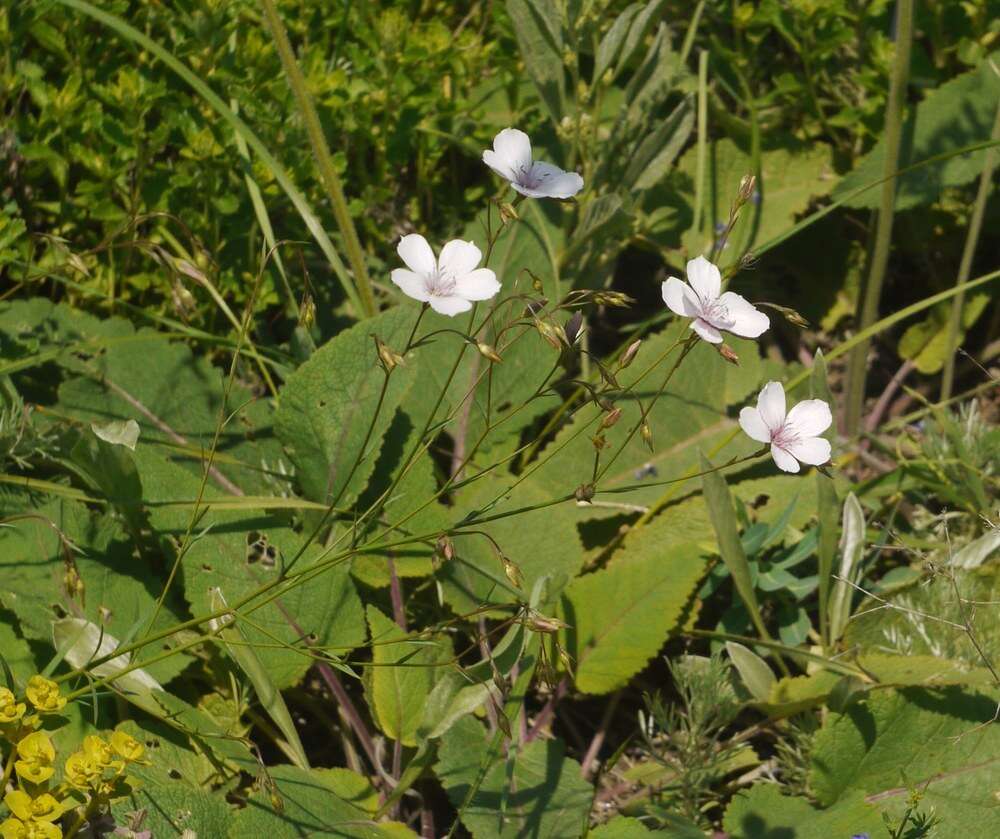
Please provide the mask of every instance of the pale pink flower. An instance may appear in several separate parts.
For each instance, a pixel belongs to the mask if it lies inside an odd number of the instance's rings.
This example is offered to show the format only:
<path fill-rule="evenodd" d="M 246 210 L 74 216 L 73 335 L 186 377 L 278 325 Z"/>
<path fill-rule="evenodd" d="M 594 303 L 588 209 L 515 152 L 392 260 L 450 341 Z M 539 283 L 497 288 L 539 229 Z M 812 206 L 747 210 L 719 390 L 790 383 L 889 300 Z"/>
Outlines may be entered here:
<path fill-rule="evenodd" d="M 569 199 L 574 196 L 584 188 L 583 178 L 575 172 L 567 172 L 550 163 L 533 160 L 530 140 L 524 132 L 513 128 L 506 128 L 494 137 L 493 149 L 483 151 L 483 161 L 498 174 L 510 182 L 516 191 L 528 197 Z"/>
<path fill-rule="evenodd" d="M 740 411 L 739 423 L 744 432 L 755 441 L 769 444 L 772 457 L 779 468 L 787 472 L 796 473 L 800 471 L 800 462 L 811 465 L 820 465 L 828 462 L 831 456 L 831 447 L 829 441 L 819 436 L 833 423 L 830 408 L 824 400 L 810 399 L 798 403 L 786 414 L 786 400 L 783 388 L 780 382 L 771 381 L 760 391 L 756 408 L 746 407 Z"/>
<path fill-rule="evenodd" d="M 490 299 L 500 291 L 501 286 L 492 270 L 485 268 L 477 268 L 482 258 L 481 250 L 471 241 L 453 240 L 445 244 L 437 259 L 425 238 L 418 234 L 410 234 L 401 239 L 396 251 L 408 268 L 393 269 L 391 279 L 407 296 L 430 305 L 435 311 L 448 316 L 453 316 L 471 309 L 473 302 Z"/>

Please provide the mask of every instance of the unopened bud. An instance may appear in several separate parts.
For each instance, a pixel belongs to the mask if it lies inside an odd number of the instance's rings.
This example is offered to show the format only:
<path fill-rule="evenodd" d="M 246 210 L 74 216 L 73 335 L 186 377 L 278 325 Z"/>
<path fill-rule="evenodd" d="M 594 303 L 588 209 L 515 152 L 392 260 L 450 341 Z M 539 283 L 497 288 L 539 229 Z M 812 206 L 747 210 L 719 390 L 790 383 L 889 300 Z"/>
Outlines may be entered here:
<path fill-rule="evenodd" d="M 535 324 L 538 331 L 541 335 L 554 349 L 561 350 L 564 343 L 567 343 L 562 328 L 541 319 L 536 319 Z"/>
<path fill-rule="evenodd" d="M 379 359 L 384 369 L 388 373 L 397 366 L 404 363 L 403 357 L 394 351 L 380 340 L 374 333 L 372 336 L 375 342 Z"/>
<path fill-rule="evenodd" d="M 176 270 L 200 283 L 204 283 L 208 280 L 202 270 L 185 259 L 175 258 L 174 263 Z"/>
<path fill-rule="evenodd" d="M 593 484 L 582 484 L 575 490 L 574 495 L 577 501 L 583 503 L 589 503 L 595 495 L 595 488 Z"/>
<path fill-rule="evenodd" d="M 753 174 L 743 175 L 739 185 L 737 197 L 737 205 L 742 205 L 751 199 L 755 191 L 756 179 Z"/>
<path fill-rule="evenodd" d="M 596 364 L 600 375 L 604 382 L 613 388 L 620 389 L 620 386 L 615 376 L 605 366 L 595 359 Z"/>
<path fill-rule="evenodd" d="M 792 308 L 771 303 L 758 303 L 757 306 L 772 309 L 778 312 L 790 323 L 800 328 L 809 328 L 809 323 L 802 315 Z"/>
<path fill-rule="evenodd" d="M 196 307 L 196 300 L 189 290 L 180 282 L 176 282 L 172 284 L 171 294 L 171 298 L 174 309 L 180 316 L 190 316 L 194 311 Z"/>
<path fill-rule="evenodd" d="M 495 363 L 502 363 L 502 358 L 501 357 L 492 346 L 483 342 L 477 342 L 476 345 L 477 349 L 481 355 Z"/>
<path fill-rule="evenodd" d="M 598 291 L 593 294 L 591 299 L 595 305 L 605 305 L 613 307 L 624 308 L 629 306 L 636 301 L 629 296 L 621 292 L 613 291 Z"/>
<path fill-rule="evenodd" d="M 505 574 L 510 582 L 517 588 L 521 588 L 523 584 L 523 575 L 518 565 L 502 554 L 500 558 L 503 565 Z"/>
<path fill-rule="evenodd" d="M 501 220 L 504 224 L 518 220 L 519 216 L 514 205 L 508 202 L 500 203 L 499 209 Z"/>
<path fill-rule="evenodd" d="M 284 801 L 281 795 L 276 790 L 272 789 L 269 796 L 272 809 L 279 814 L 284 812 Z"/>
<path fill-rule="evenodd" d="M 526 623 L 529 629 L 536 632 L 550 634 L 557 632 L 562 629 L 568 628 L 568 624 L 556 618 L 548 617 L 536 611 L 532 610 L 528 616 Z"/>
<path fill-rule="evenodd" d="M 607 439 L 603 433 L 600 433 L 592 438 L 592 443 L 596 451 L 599 452 L 607 447 Z"/>
<path fill-rule="evenodd" d="M 452 541 L 447 535 L 443 535 L 437 540 L 436 547 L 436 554 L 444 561 L 451 561 L 454 557 L 454 547 Z"/>
<path fill-rule="evenodd" d="M 637 339 L 625 349 L 619 360 L 619 369 L 625 369 L 630 365 L 636 356 L 641 343 L 641 339 Z"/>
<path fill-rule="evenodd" d="M 607 413 L 601 420 L 600 426 L 601 430 L 610 428 L 616 424 L 621 417 L 622 412 L 621 409 L 616 407 Z"/>
<path fill-rule="evenodd" d="M 641 438 L 651 453 L 654 451 L 653 438 L 650 428 L 647 422 L 643 421 L 640 431 Z"/>
<path fill-rule="evenodd" d="M 85 276 L 90 277 L 91 275 L 89 270 L 79 255 L 71 252 L 67 255 L 67 259 L 70 265 L 77 271 Z"/>
<path fill-rule="evenodd" d="M 737 366 L 739 365 L 739 356 L 730 348 L 725 343 L 716 345 L 716 348 L 720 356 L 726 361 Z"/>
<path fill-rule="evenodd" d="M 316 309 L 315 302 L 311 294 L 307 291 L 304 295 L 300 308 L 298 321 L 298 325 L 306 329 L 312 326 L 315 319 Z"/>

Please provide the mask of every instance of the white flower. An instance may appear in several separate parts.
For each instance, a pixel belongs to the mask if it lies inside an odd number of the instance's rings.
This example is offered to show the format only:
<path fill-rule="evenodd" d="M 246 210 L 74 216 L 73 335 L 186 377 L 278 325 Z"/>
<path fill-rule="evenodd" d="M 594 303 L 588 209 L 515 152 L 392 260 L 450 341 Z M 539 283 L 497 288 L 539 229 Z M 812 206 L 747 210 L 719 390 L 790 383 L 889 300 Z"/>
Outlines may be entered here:
<path fill-rule="evenodd" d="M 391 279 L 408 297 L 427 303 L 438 313 L 453 316 L 472 309 L 472 301 L 486 300 L 496 295 L 501 287 L 493 270 L 477 267 L 483 255 L 480 250 L 472 241 L 452 240 L 443 246 L 438 260 L 423 235 L 411 234 L 402 238 L 397 248 L 397 252 L 409 270 L 400 268 L 392 270 Z"/>
<path fill-rule="evenodd" d="M 744 432 L 755 441 L 770 443 L 772 456 L 778 467 L 784 471 L 795 473 L 800 471 L 799 462 L 812 465 L 820 465 L 829 461 L 831 454 L 830 442 L 819 436 L 832 424 L 832 415 L 827 403 L 817 398 L 801 401 L 786 414 L 786 399 L 781 383 L 771 381 L 760 392 L 756 408 L 746 407 L 740 411 L 739 423 Z"/>
<path fill-rule="evenodd" d="M 702 256 L 687 262 L 687 277 L 690 285 L 672 276 L 662 284 L 662 297 L 667 306 L 676 314 L 693 319 L 691 326 L 699 336 L 710 343 L 717 344 L 723 341 L 720 329 L 742 337 L 756 338 L 769 328 L 769 318 L 739 295 L 728 291 L 721 294 L 721 276 L 718 268 Z"/>
<path fill-rule="evenodd" d="M 483 161 L 502 177 L 508 180 L 516 191 L 528 197 L 542 198 L 547 197 L 563 199 L 571 198 L 583 189 L 584 183 L 582 177 L 574 172 L 567 172 L 549 163 L 538 161 L 533 161 L 530 140 L 523 131 L 507 127 L 494 137 L 493 149 L 483 151 Z"/>

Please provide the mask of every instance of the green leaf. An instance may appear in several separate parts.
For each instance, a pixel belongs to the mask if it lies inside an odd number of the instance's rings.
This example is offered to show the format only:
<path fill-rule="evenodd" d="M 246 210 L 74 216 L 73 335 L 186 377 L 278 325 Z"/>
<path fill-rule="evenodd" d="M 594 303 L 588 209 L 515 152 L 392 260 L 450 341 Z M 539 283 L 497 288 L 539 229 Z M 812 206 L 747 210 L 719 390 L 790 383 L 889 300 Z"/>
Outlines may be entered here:
<path fill-rule="evenodd" d="M 838 578 L 833 583 L 829 611 L 830 641 L 837 642 L 843 633 L 851 614 L 851 608 L 855 591 L 851 583 L 857 583 L 860 572 L 860 564 L 864 553 L 865 543 L 865 523 L 864 514 L 859 501 L 853 493 L 849 493 L 844 501 L 842 531 L 840 543 L 840 563 L 838 569 Z"/>
<path fill-rule="evenodd" d="M 565 111 L 565 71 L 563 60 L 562 17 L 554 0 L 507 0 L 507 8 L 525 65 L 554 124 L 558 127 Z"/>
<path fill-rule="evenodd" d="M 966 570 L 980 567 L 1000 546 L 1000 528 L 990 530 L 982 536 L 965 545 L 952 556 L 949 563 L 952 567 Z"/>
<path fill-rule="evenodd" d="M 995 717 L 996 697 L 949 688 L 937 689 L 909 688 L 897 691 L 881 691 L 870 694 L 864 702 L 851 705 L 843 715 L 832 715 L 816 735 L 812 755 L 811 788 L 822 805 L 836 805 L 862 794 L 898 819 L 907 805 L 908 787 L 919 789 L 922 795 L 919 809 L 937 814 L 950 836 L 997 834 L 1000 830 L 1000 815 L 997 811 L 994 793 L 996 786 L 995 756 L 1000 745 L 1000 729 L 988 723 Z"/>
<path fill-rule="evenodd" d="M 366 778 L 344 769 L 322 769 L 304 770 L 289 766 L 277 766 L 268 770 L 280 808 L 275 806 L 276 800 L 265 790 L 253 792 L 245 807 L 230 818 L 227 832 L 220 834 L 236 839 L 247 837 L 267 837 L 271 839 L 299 839 L 303 837 L 343 837 L 347 839 L 403 839 L 417 836 L 403 825 L 393 822 L 375 822 L 373 818 L 377 803 L 377 795 Z"/>
<path fill-rule="evenodd" d="M 385 375 L 379 368 L 373 334 L 397 352 L 402 352 L 419 313 L 415 307 L 400 307 L 388 311 L 340 333 L 317 351 L 288 378 L 281 392 L 280 405 L 275 415 L 275 431 L 285 446 L 297 470 L 298 479 L 307 497 L 318 502 L 348 507 L 363 490 L 374 468 L 379 445 L 415 375 L 413 364 L 404 363 L 394 369 L 381 399 Z"/>
<path fill-rule="evenodd" d="M 719 553 L 731 576 L 737 591 L 761 637 L 766 640 L 769 636 L 763 622 L 758 605 L 748 562 L 739 537 L 736 517 L 731 496 L 724 477 L 717 471 L 709 471 L 712 467 L 710 462 L 702 455 L 702 471 L 707 473 L 702 476 L 703 493 L 710 512 L 712 524 L 717 538 Z"/>
<path fill-rule="evenodd" d="M 91 428 L 95 435 L 109 444 L 125 446 L 134 452 L 140 433 L 140 428 L 135 420 L 113 420 L 105 424 L 92 424 Z"/>
<path fill-rule="evenodd" d="M 667 175 L 681 151 L 686 144 L 694 127 L 695 115 L 692 98 L 687 97 L 638 145 L 630 160 L 625 175 L 624 182 L 632 191 L 645 191 L 655 186 Z"/>
<path fill-rule="evenodd" d="M 566 756 L 561 740 L 534 740 L 527 747 L 511 749 L 508 767 L 501 756 L 490 765 L 469 805 L 461 815 L 463 823 L 475 839 L 505 839 L 530 836 L 537 839 L 577 839 L 584 832 L 594 790 L 580 776 L 580 764 Z M 443 736 L 435 771 L 455 807 L 461 807 L 470 788 L 479 778 L 481 766 L 487 754 L 488 744 L 486 732 L 476 720 L 467 717 L 461 720 Z"/>
<path fill-rule="evenodd" d="M 13 690 L 14 686 L 7 683 L 7 672 L 8 668 L 14 679 L 23 683 L 40 669 L 25 638 L 19 634 L 16 615 L 5 609 L 0 609 L 0 656 L 3 660 L 0 664 L 0 686 L 6 686 Z"/>
<path fill-rule="evenodd" d="M 594 70 L 591 83 L 595 86 L 603 82 L 603 77 L 606 71 L 616 62 L 624 41 L 629 32 L 632 23 L 643 7 L 640 3 L 632 3 L 621 12 L 601 40 L 595 55 Z"/>
<path fill-rule="evenodd" d="M 551 601 L 557 597 L 562 586 L 581 569 L 583 554 L 576 526 L 579 517 L 573 501 L 567 501 L 554 506 L 543 506 L 487 522 L 468 524 L 469 533 L 452 535 L 456 557 L 442 567 L 439 577 L 446 600 L 459 613 L 473 612 L 486 602 L 505 603 L 525 600 L 537 581 L 546 576 L 553 578 L 547 598 Z M 479 479 L 458 494 L 453 521 L 463 522 L 475 513 L 486 518 L 543 504 L 553 497 L 529 480 L 519 483 L 514 491 L 508 491 L 515 478 L 498 475 Z M 519 596 L 513 583 L 506 575 L 503 563 L 491 541 L 476 531 L 483 531 L 493 539 L 508 560 L 515 565 L 524 578 Z"/>
<path fill-rule="evenodd" d="M 817 809 L 805 798 L 782 795 L 780 788 L 775 783 L 757 783 L 747 791 L 736 794 L 726 811 L 723 826 L 730 839 L 825 839 L 833 837 L 848 837 L 869 832 L 873 838 L 885 836 L 883 822 L 874 807 L 867 805 L 861 796 L 856 794 L 827 811 Z"/>
<path fill-rule="evenodd" d="M 408 635 L 393 621 L 373 606 L 368 606 L 366 612 L 371 633 L 372 665 L 368 670 L 368 690 L 374 717 L 380 728 L 387 736 L 408 746 L 418 745 L 416 734 L 422 720 L 431 690 L 440 677 L 441 669 L 436 666 L 451 658 L 451 644 L 445 636 L 439 636 L 430 641 L 424 637 L 419 644 L 407 642 Z"/>
<path fill-rule="evenodd" d="M 902 358 L 912 360 L 917 370 L 922 373 L 929 374 L 940 372 L 948 355 L 953 351 L 948 343 L 948 324 L 951 307 L 950 303 L 934 307 L 924 319 L 909 326 L 899 340 L 898 351 Z M 986 309 L 991 299 L 988 294 L 975 294 L 966 300 L 963 306 L 959 332 L 956 337 L 959 346 L 964 341 L 965 331 L 971 328 Z"/>
<path fill-rule="evenodd" d="M 833 480 L 816 469 L 815 479 L 817 495 L 819 538 L 817 551 L 819 584 L 819 605 L 821 634 L 824 644 L 829 643 L 829 601 L 838 537 L 838 523 L 840 506 Z M 830 405 L 834 405 L 828 383 L 826 362 L 821 350 L 817 350 L 810 379 L 811 397 L 824 400 Z M 835 435 L 833 426 L 823 435 L 832 441 Z"/>
<path fill-rule="evenodd" d="M 606 568 L 573 580 L 564 593 L 561 608 L 562 619 L 570 626 L 563 632 L 565 648 L 575 663 L 576 688 L 586 693 L 600 694 L 612 691 L 624 685 L 654 657 L 683 618 L 688 604 L 707 567 L 700 549 L 694 544 L 673 541 L 665 531 L 673 527 L 673 510 L 668 510 L 649 524 L 629 534 Z"/>
<path fill-rule="evenodd" d="M 731 641 L 727 641 L 725 647 L 744 685 L 754 699 L 761 701 L 768 701 L 777 680 L 772 670 L 762 658 L 744 645 Z"/>
<path fill-rule="evenodd" d="M 1000 87 L 1000 80 L 994 68 L 1000 53 L 993 53 L 974 70 L 956 77 L 936 88 L 911 112 L 903 125 L 899 164 L 900 169 L 937 155 L 990 139 Z M 950 157 L 946 160 L 903 175 L 898 179 L 895 206 L 897 210 L 909 209 L 936 201 L 944 188 L 964 185 L 980 175 L 987 150 Z M 883 138 L 840 183 L 832 195 L 840 198 L 882 177 L 885 146 Z M 869 189 L 848 202 L 848 206 L 873 209 L 879 205 L 879 189 Z"/>

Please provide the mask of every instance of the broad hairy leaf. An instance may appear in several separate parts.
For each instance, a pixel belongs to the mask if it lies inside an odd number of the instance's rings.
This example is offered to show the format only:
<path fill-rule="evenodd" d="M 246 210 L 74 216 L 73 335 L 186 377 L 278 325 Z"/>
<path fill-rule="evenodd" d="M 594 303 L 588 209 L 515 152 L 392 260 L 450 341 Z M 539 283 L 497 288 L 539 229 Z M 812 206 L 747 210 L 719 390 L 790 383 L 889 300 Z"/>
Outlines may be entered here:
<path fill-rule="evenodd" d="M 1000 88 L 1000 78 L 994 69 L 999 53 L 993 53 L 974 70 L 951 79 L 929 93 L 908 116 L 903 125 L 899 164 L 900 169 L 937 155 L 990 139 Z M 939 197 L 944 188 L 964 185 L 979 176 L 982 170 L 986 149 L 951 157 L 942 162 L 922 167 L 898 178 L 895 204 L 897 211 L 931 203 Z M 832 197 L 840 198 L 883 177 L 884 139 L 880 141 L 838 185 Z M 848 202 L 849 206 L 872 209 L 879 205 L 879 187 L 867 190 Z"/>
<path fill-rule="evenodd" d="M 525 65 L 554 124 L 559 125 L 565 110 L 565 71 L 563 60 L 562 16 L 556 0 L 508 0 L 507 8 Z"/>
<path fill-rule="evenodd" d="M 407 643 L 408 635 L 390 618 L 373 606 L 368 606 L 366 612 L 372 643 L 372 665 L 368 670 L 366 681 L 373 715 L 382 731 L 388 736 L 408 746 L 417 745 L 416 734 L 424 715 L 426 704 L 432 689 L 443 671 L 438 665 L 451 658 L 451 645 L 446 636 L 439 636 L 432 640 L 424 638 L 417 642 Z"/>
<path fill-rule="evenodd" d="M 947 303 L 934 307 L 924 319 L 909 326 L 899 340 L 898 349 L 900 357 L 913 361 L 916 368 L 920 373 L 931 374 L 941 371 L 946 358 L 954 351 L 948 342 L 948 324 L 950 316 L 951 300 Z M 986 309 L 991 299 L 988 294 L 974 294 L 965 301 L 956 338 L 958 347 L 964 340 L 966 331 L 971 328 Z"/>
<path fill-rule="evenodd" d="M 360 495 L 373 471 L 379 445 L 392 420 L 395 411 L 411 386 L 415 372 L 411 364 L 404 363 L 393 370 L 383 394 L 386 375 L 380 367 L 373 335 L 397 352 L 402 352 L 419 313 L 416 308 L 399 306 L 340 333 L 318 350 L 287 379 L 281 393 L 280 405 L 275 415 L 275 430 L 296 467 L 298 479 L 306 496 L 318 502 L 347 507 Z"/>
<path fill-rule="evenodd" d="M 818 810 L 805 798 L 782 795 L 780 788 L 774 782 L 756 783 L 748 790 L 736 794 L 726 811 L 723 825 L 730 839 L 830 839 L 835 836 L 848 838 L 869 833 L 873 837 L 885 835 L 882 821 L 876 810 L 864 802 L 859 794 L 853 795 L 828 810 Z"/>
<path fill-rule="evenodd" d="M 682 620 L 686 607 L 706 569 L 702 551 L 696 544 L 672 541 L 662 537 L 662 529 L 673 527 L 669 510 L 652 522 L 627 536 L 621 549 L 614 554 L 607 567 L 574 579 L 564 592 L 561 603 L 561 616 L 569 626 L 562 634 L 564 644 L 575 665 L 576 687 L 586 693 L 603 694 L 623 686 L 657 654 L 669 634 Z"/>
<path fill-rule="evenodd" d="M 490 765 L 469 804 L 461 815 L 463 823 L 475 839 L 506 839 L 529 836 L 539 839 L 578 839 L 585 827 L 594 790 L 580 777 L 580 764 L 566 756 L 562 741 L 538 739 L 523 748 L 512 748 L 507 759 L 500 754 Z M 480 723 L 468 716 L 458 722 L 442 737 L 438 761 L 434 769 L 455 808 L 462 806 L 470 789 L 480 776 L 480 769 L 488 752 L 488 735 Z"/>

